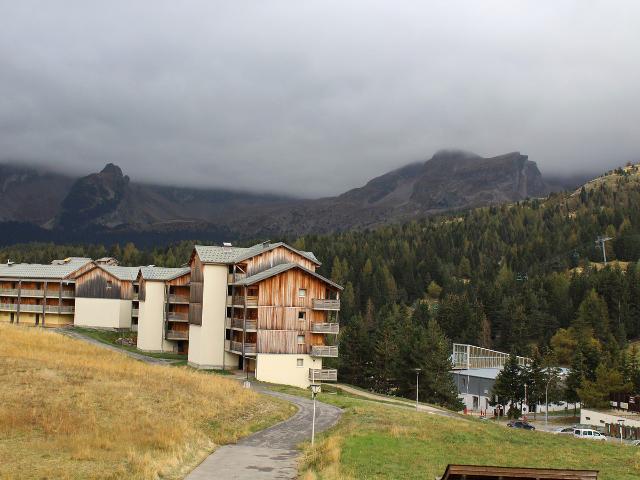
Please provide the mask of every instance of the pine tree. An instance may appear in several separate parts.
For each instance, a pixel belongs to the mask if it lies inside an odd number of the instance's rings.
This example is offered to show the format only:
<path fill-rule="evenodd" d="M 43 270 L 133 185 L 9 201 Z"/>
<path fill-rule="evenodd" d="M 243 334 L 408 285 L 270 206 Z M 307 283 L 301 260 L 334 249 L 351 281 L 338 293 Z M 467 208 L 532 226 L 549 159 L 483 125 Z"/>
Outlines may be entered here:
<path fill-rule="evenodd" d="M 504 366 L 497 376 L 491 394 L 493 398 L 497 397 L 499 403 L 506 406 L 509 402 L 511 404 L 508 413 L 509 418 L 516 418 L 520 416 L 520 411 L 516 406 L 524 400 L 524 383 L 522 377 L 522 370 L 518 363 L 515 354 L 511 354 Z"/>

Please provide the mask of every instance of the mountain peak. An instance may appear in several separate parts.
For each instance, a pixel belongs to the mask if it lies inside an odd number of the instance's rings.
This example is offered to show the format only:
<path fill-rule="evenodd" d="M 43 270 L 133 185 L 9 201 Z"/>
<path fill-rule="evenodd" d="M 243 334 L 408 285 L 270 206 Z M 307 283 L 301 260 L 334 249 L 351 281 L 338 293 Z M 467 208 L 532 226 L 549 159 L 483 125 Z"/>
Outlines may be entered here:
<path fill-rule="evenodd" d="M 105 174 L 114 176 L 118 177 L 122 177 L 124 176 L 121 168 L 118 166 L 112 163 L 108 163 L 100 172 L 100 174 Z"/>

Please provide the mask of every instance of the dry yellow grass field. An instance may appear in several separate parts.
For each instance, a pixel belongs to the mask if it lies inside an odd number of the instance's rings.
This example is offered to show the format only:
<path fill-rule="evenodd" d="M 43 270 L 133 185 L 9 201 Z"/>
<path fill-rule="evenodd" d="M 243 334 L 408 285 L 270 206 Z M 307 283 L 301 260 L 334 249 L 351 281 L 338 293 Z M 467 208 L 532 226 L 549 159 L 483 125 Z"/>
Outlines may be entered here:
<path fill-rule="evenodd" d="M 294 409 L 286 403 L 248 391 L 232 380 L 179 367 L 172 368 L 145 364 L 122 355 L 41 329 L 0 324 L 0 478 L 43 479 L 181 478 L 219 444 L 232 443 L 238 438 L 291 415 Z"/>

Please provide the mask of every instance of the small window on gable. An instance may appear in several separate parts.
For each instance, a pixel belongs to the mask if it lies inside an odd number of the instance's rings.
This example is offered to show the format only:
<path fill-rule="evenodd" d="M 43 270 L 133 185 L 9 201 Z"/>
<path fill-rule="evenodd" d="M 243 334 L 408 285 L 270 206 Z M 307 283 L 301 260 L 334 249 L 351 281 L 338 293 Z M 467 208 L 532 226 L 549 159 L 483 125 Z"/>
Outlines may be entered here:
<path fill-rule="evenodd" d="M 305 336 L 303 335 L 298 335 L 297 337 L 297 341 L 298 345 L 303 345 L 305 342 Z"/>
<path fill-rule="evenodd" d="M 298 358 L 297 361 L 297 367 L 303 367 L 304 365 L 304 359 L 300 358 Z"/>
<path fill-rule="evenodd" d="M 306 316 L 306 312 L 304 311 L 299 311 L 298 314 L 298 319 L 301 320 L 305 320 Z"/>
<path fill-rule="evenodd" d="M 106 284 L 106 289 L 109 290 L 112 288 L 112 281 L 110 280 L 108 280 Z"/>
<path fill-rule="evenodd" d="M 307 291 L 306 289 L 301 288 L 300 287 L 298 296 L 301 297 L 306 297 Z"/>

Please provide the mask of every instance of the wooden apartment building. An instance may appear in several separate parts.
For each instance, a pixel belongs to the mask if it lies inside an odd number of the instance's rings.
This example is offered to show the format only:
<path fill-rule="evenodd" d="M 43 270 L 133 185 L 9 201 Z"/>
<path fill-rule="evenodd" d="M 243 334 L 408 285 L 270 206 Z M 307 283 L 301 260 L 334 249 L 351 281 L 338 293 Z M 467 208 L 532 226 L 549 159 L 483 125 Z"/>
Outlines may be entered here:
<path fill-rule="evenodd" d="M 27 325 L 54 326 L 72 325 L 74 321 L 75 305 L 75 284 L 77 276 L 93 266 L 92 260 L 88 258 L 71 257 L 63 260 L 55 260 L 48 264 L 27 264 L 23 263 L 15 264 L 11 262 L 0 264 L 0 321 Z"/>
<path fill-rule="evenodd" d="M 337 379 L 337 370 L 323 368 L 323 358 L 339 356 L 335 338 L 339 331 L 338 314 L 340 307 L 339 295 L 342 287 L 316 273 L 319 262 L 311 252 L 303 252 L 283 243 L 267 243 L 247 248 L 227 246 L 195 246 L 190 260 L 191 280 L 189 315 L 189 364 L 201 368 L 243 369 L 255 373 L 257 380 L 307 387 L 311 381 L 328 381 Z"/>
<path fill-rule="evenodd" d="M 138 288 L 138 323 L 137 348 L 144 351 L 188 353 L 189 325 L 188 320 L 190 289 L 190 277 L 191 271 L 189 267 L 179 268 L 164 268 L 152 266 L 141 267 L 137 280 Z"/>

